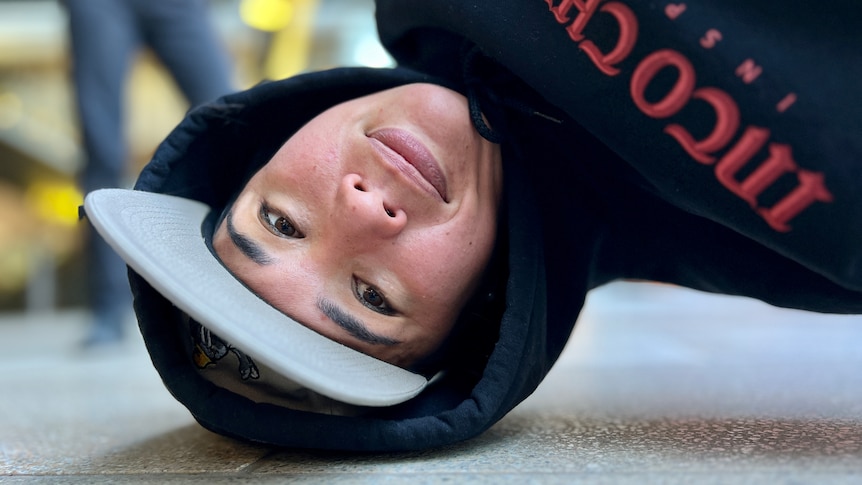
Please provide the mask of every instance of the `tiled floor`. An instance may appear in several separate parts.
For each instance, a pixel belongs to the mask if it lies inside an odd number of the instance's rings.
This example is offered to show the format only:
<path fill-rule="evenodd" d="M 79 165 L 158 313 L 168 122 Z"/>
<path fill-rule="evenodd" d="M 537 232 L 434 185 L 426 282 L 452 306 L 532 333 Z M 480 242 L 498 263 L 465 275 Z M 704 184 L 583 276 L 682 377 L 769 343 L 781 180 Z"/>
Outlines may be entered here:
<path fill-rule="evenodd" d="M 395 455 L 359 455 L 279 450 L 236 442 L 201 429 L 161 385 L 136 333 L 120 348 L 88 355 L 75 349 L 87 315 L 72 312 L 39 316 L 5 315 L 0 324 L 0 483 L 39 482 L 57 483 L 314 482 L 337 483 L 576 483 L 861 483 L 862 474 L 862 317 L 823 316 L 775 309 L 753 301 L 712 296 L 659 285 L 617 284 L 593 292 L 565 356 L 534 395 L 480 438 L 444 449 Z"/>

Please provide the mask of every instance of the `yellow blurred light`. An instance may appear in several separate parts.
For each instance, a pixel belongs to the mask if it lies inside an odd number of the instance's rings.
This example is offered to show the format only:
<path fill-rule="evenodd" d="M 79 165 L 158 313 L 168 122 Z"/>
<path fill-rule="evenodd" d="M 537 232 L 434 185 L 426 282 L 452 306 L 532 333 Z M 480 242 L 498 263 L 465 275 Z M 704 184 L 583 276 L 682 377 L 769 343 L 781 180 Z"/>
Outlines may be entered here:
<path fill-rule="evenodd" d="M 269 50 L 265 59 L 263 69 L 264 77 L 271 79 L 283 79 L 299 73 L 307 67 L 311 49 L 310 47 L 318 0 L 294 0 L 294 8 L 292 22 L 289 28 L 283 29 L 273 34 Z"/>
<path fill-rule="evenodd" d="M 284 29 L 292 21 L 294 10 L 292 0 L 242 0 L 239 6 L 240 14 L 243 21 L 251 27 L 262 31 L 271 32 L 275 32 Z"/>
<path fill-rule="evenodd" d="M 40 181 L 32 184 L 27 190 L 26 197 L 27 201 L 39 217 L 47 221 L 70 227 L 78 224 L 78 207 L 83 203 L 83 196 L 72 182 L 48 182 Z"/>

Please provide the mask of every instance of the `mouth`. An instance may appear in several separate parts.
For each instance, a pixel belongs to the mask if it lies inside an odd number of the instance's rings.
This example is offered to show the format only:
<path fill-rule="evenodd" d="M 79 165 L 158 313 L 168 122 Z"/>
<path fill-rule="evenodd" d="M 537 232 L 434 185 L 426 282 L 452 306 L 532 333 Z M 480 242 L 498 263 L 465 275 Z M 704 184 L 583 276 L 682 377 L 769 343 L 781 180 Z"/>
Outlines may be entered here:
<path fill-rule="evenodd" d="M 382 151 L 384 156 L 409 178 L 418 184 L 421 188 L 438 196 L 445 202 L 449 203 L 446 179 L 439 163 L 426 146 L 407 131 L 394 128 L 383 128 L 367 135 L 370 139 L 380 143 L 374 146 Z"/>

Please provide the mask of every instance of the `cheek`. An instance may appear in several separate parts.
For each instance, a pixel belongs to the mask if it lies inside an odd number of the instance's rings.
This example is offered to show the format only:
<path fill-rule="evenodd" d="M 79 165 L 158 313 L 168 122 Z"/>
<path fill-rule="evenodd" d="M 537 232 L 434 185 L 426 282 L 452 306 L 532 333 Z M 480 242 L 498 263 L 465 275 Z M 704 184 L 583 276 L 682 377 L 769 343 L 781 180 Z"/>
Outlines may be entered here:
<path fill-rule="evenodd" d="M 421 294 L 425 295 L 429 304 L 456 310 L 467 300 L 490 256 L 493 243 L 493 229 L 480 233 L 457 234 L 451 231 L 443 231 L 436 235 L 429 234 L 422 239 L 422 243 L 411 249 L 412 261 L 408 267 L 416 268 L 412 273 L 417 276 L 422 288 Z"/>
<path fill-rule="evenodd" d="M 270 177 L 297 182 L 306 182 L 313 178 L 317 178 L 331 176 L 336 167 L 333 162 L 340 159 L 341 147 L 341 138 L 332 134 L 339 131 L 337 127 L 328 125 L 325 118 L 313 120 L 285 142 L 259 173 L 264 173 Z"/>

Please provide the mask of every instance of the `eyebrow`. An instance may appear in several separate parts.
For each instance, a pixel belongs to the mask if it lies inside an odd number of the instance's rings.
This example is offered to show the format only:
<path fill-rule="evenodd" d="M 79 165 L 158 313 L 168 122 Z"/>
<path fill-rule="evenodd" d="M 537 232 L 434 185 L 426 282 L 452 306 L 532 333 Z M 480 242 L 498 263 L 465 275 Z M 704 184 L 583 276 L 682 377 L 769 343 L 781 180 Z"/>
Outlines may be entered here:
<path fill-rule="evenodd" d="M 319 297 L 317 301 L 317 305 L 321 312 L 340 327 L 358 339 L 373 345 L 379 345 L 392 346 L 401 343 L 400 341 L 395 339 L 372 332 L 364 322 L 350 314 L 325 297 Z"/>
<path fill-rule="evenodd" d="M 261 266 L 265 266 L 270 264 L 274 261 L 261 246 L 246 236 L 238 232 L 233 225 L 232 218 L 233 213 L 231 209 L 227 214 L 225 222 L 227 231 L 231 240 L 238 249 L 247 257 L 255 263 Z"/>

